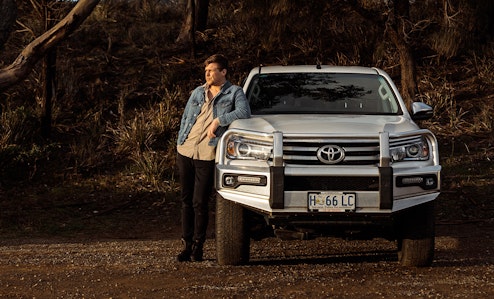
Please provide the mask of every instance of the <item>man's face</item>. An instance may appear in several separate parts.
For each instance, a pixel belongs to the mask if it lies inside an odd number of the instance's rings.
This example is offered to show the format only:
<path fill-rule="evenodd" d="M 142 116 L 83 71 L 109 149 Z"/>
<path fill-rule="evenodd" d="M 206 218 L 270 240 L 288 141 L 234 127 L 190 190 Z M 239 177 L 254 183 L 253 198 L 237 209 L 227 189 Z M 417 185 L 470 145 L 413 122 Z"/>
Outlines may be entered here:
<path fill-rule="evenodd" d="M 205 68 L 205 78 L 208 85 L 213 86 L 221 86 L 226 80 L 226 69 L 220 70 L 219 65 L 216 63 L 209 63 Z"/>

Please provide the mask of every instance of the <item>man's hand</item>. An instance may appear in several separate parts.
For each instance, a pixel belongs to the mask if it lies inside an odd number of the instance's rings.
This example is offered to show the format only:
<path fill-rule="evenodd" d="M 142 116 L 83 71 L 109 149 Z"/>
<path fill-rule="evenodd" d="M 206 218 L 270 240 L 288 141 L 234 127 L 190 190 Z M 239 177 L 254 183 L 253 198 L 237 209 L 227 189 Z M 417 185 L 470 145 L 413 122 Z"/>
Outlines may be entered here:
<path fill-rule="evenodd" d="M 215 132 L 216 130 L 219 126 L 219 119 L 217 118 L 215 118 L 212 122 L 208 128 L 207 133 L 207 137 L 212 138 L 216 137 Z"/>

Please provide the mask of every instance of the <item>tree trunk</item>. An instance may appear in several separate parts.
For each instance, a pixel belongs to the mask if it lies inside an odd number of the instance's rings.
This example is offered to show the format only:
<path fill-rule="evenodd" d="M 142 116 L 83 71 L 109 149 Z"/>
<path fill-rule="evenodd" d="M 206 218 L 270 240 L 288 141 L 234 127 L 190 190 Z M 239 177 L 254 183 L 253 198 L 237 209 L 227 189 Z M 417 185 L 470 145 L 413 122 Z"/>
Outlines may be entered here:
<path fill-rule="evenodd" d="M 85 19 L 89 16 L 100 0 L 79 0 L 78 2 L 69 14 L 56 25 L 28 45 L 11 65 L 1 70 L 0 71 L 0 91 L 8 87 L 13 85 L 27 77 L 37 62 L 43 58 L 53 47 L 66 38 L 82 24 Z"/>
<path fill-rule="evenodd" d="M 191 11 L 190 9 L 191 17 L 191 21 L 192 19 L 190 31 L 189 33 L 189 37 L 191 41 L 191 55 L 193 59 L 196 55 L 196 41 L 195 37 L 196 27 L 196 5 L 195 0 L 191 0 L 193 1 L 190 1 L 191 5 Z"/>
<path fill-rule="evenodd" d="M 57 50 L 53 49 L 48 52 L 44 59 L 43 66 L 44 79 L 43 94 L 41 106 L 42 113 L 41 118 L 41 133 L 44 138 L 49 138 L 51 134 L 52 114 L 52 106 L 55 101 L 56 93 L 56 66 Z"/>
<path fill-rule="evenodd" d="M 17 12 L 17 8 L 15 0 L 0 0 L 0 49 L 2 49 L 9 36 L 14 24 L 16 20 Z"/>
<path fill-rule="evenodd" d="M 185 15 L 184 21 L 180 32 L 178 37 L 176 40 L 177 43 L 186 44 L 191 44 L 191 48 L 193 53 L 195 53 L 195 31 L 205 31 L 207 24 L 208 14 L 209 0 L 188 0 Z"/>
<path fill-rule="evenodd" d="M 190 41 L 189 38 L 191 29 L 193 25 L 192 11 L 192 7 L 195 5 L 194 0 L 187 0 L 186 5 L 185 13 L 184 17 L 184 21 L 181 28 L 179 35 L 176 40 L 179 43 L 185 44 Z"/>
<path fill-rule="evenodd" d="M 401 73 L 401 93 L 408 107 L 410 108 L 411 104 L 414 100 L 416 95 L 418 92 L 416 78 L 416 67 L 413 52 L 406 40 L 405 31 L 406 22 L 409 20 L 409 0 L 395 0 L 394 9 L 390 13 L 387 25 L 387 31 L 392 41 L 395 45 L 399 54 Z"/>
<path fill-rule="evenodd" d="M 44 138 L 49 138 L 51 134 L 52 112 L 52 107 L 56 94 L 56 65 L 57 49 L 56 46 L 49 50 L 43 60 L 43 92 L 41 106 L 41 133 Z M 51 11 L 51 8 L 48 2 L 50 0 L 43 0 L 45 32 L 49 30 L 54 24 Z"/>
<path fill-rule="evenodd" d="M 401 92 L 404 99 L 409 109 L 411 107 L 411 103 L 413 102 L 418 91 L 417 89 L 416 76 L 416 69 L 414 57 L 412 52 L 410 48 L 406 42 L 399 36 L 395 36 L 392 40 L 397 48 L 399 56 L 401 72 Z M 397 35 L 395 32 L 391 35 Z"/>
<path fill-rule="evenodd" d="M 197 0 L 196 11 L 196 30 L 199 31 L 203 31 L 207 28 L 208 12 L 209 4 L 209 0 Z"/>

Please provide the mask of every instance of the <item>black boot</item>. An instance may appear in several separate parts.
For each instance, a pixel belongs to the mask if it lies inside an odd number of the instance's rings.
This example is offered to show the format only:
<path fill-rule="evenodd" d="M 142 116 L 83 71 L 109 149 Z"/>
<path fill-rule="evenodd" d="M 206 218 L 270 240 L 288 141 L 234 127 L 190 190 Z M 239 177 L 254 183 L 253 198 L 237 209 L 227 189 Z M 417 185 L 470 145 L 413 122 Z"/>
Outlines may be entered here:
<path fill-rule="evenodd" d="M 203 261 L 203 242 L 197 241 L 195 241 L 192 246 L 192 252 L 190 256 L 191 260 L 195 262 L 199 262 Z"/>
<path fill-rule="evenodd" d="M 186 240 L 182 239 L 182 243 L 184 244 L 184 249 L 178 254 L 177 259 L 178 262 L 184 262 L 191 261 L 191 258 L 193 243 L 189 241 L 184 241 Z"/>

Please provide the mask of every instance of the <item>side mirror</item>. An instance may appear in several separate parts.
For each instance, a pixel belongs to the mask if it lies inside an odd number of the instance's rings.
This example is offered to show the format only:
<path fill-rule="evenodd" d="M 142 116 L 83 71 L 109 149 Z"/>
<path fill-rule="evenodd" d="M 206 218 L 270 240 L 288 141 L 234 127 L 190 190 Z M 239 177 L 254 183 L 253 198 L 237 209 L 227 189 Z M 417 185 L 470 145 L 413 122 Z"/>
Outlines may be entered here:
<path fill-rule="evenodd" d="M 419 120 L 423 120 L 430 119 L 433 115 L 433 108 L 430 106 L 422 102 L 413 102 L 412 105 L 412 113 L 411 117 L 413 121 Z"/>

